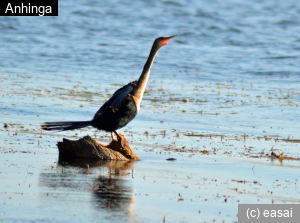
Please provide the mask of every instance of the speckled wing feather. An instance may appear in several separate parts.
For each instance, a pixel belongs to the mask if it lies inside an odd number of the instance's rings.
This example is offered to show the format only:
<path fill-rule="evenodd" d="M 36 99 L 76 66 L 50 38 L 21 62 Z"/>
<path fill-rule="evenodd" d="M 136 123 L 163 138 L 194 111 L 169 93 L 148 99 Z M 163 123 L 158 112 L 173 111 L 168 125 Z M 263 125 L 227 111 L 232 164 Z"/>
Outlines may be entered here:
<path fill-rule="evenodd" d="M 128 84 L 117 90 L 109 100 L 105 102 L 101 108 L 97 111 L 94 117 L 94 119 L 98 117 L 97 116 L 101 115 L 102 112 L 109 108 L 110 108 L 114 111 L 113 112 L 117 111 L 127 94 L 132 90 L 137 82 L 138 81 L 133 81 Z"/>

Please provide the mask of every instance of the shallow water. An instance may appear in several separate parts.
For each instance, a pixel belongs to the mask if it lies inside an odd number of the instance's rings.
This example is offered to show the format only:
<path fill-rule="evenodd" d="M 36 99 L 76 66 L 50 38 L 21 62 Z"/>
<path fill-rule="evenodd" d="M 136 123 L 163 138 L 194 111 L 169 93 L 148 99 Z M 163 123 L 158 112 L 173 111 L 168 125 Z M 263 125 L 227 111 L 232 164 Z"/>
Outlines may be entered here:
<path fill-rule="evenodd" d="M 171 208 L 157 214 L 157 220 L 162 220 L 166 214 L 183 211 L 181 221 L 195 220 L 196 209 L 206 207 L 204 199 L 213 197 L 201 219 L 237 220 L 237 201 L 240 197 L 229 207 L 217 199 L 218 187 L 202 191 L 203 200 L 194 198 L 195 190 L 189 187 L 190 199 L 197 199 L 196 203 L 185 204 L 192 211 L 184 210 L 173 196 L 180 190 L 168 191 L 170 184 L 163 177 L 170 175 L 185 167 L 180 184 L 189 172 L 202 176 L 195 183 L 204 182 L 204 178 L 219 178 L 224 175 L 222 183 L 230 182 L 230 186 L 223 186 L 230 191 L 232 180 L 246 180 L 252 182 L 258 178 L 244 175 L 255 165 L 266 182 L 262 183 L 263 192 L 255 192 L 255 199 L 246 196 L 244 203 L 260 199 L 269 204 L 273 198 L 264 200 L 277 177 L 284 182 L 289 181 L 294 186 L 300 161 L 272 160 L 264 156 L 273 152 L 300 159 L 299 142 L 299 110 L 300 96 L 299 87 L 300 39 L 298 34 L 300 5 L 291 0 L 283 1 L 181 1 L 135 2 L 122 0 L 111 2 L 88 1 L 84 2 L 59 1 L 59 17 L 0 17 L 0 59 L 0 117 L 2 124 L 7 123 L 9 128 L 0 128 L 2 163 L 10 163 L 10 168 L 3 166 L 6 180 L 1 192 L 5 199 L 18 192 L 14 183 L 18 176 L 11 164 L 22 163 L 22 171 L 26 174 L 23 164 L 35 163 L 37 159 L 43 160 L 35 164 L 34 173 L 28 176 L 35 183 L 34 192 L 29 192 L 26 202 L 33 193 L 37 194 L 29 208 L 49 209 L 41 205 L 45 200 L 44 194 L 52 192 L 54 187 L 44 185 L 51 181 L 58 181 L 60 193 L 52 196 L 50 216 L 59 209 L 59 205 L 68 196 L 66 205 L 74 204 L 75 213 L 81 210 L 76 195 L 86 200 L 86 208 L 100 202 L 99 207 L 92 211 L 82 210 L 93 221 L 101 216 L 108 220 L 125 218 L 129 221 L 147 221 L 155 214 L 142 216 L 148 210 L 159 213 L 154 204 L 162 202 Z M 132 164 L 137 177 L 127 181 L 128 175 L 122 178 L 127 183 L 120 183 L 132 194 L 151 194 L 152 188 L 144 183 L 142 175 L 153 173 L 153 178 L 162 180 L 153 193 L 165 193 L 166 197 L 155 196 L 147 200 L 144 196 L 124 197 L 124 211 L 106 212 L 97 193 L 93 196 L 92 187 L 88 187 L 84 192 L 79 188 L 74 189 L 62 183 L 61 165 L 56 166 L 57 158 L 56 141 L 64 137 L 77 138 L 89 134 L 105 142 L 109 140 L 110 134 L 89 128 L 63 133 L 42 133 L 39 128 L 39 123 L 44 121 L 89 120 L 103 103 L 121 86 L 138 78 L 155 37 L 179 34 L 161 49 L 154 63 L 139 114 L 130 124 L 121 130 L 131 142 L 131 146 L 143 161 Z M 70 165 L 70 179 L 75 178 L 85 186 L 101 181 L 98 176 L 101 171 L 107 172 L 109 167 L 95 166 L 95 176 L 85 182 L 86 169 L 78 166 L 78 173 Z M 293 191 L 275 198 L 275 202 L 299 202 L 300 196 L 296 186 Z M 230 216 L 219 217 L 218 212 L 209 212 L 208 208 L 217 205 Z M 23 208 L 21 219 L 28 221 L 39 218 L 47 213 L 42 211 L 40 216 L 27 215 Z M 172 156 L 185 157 L 180 160 L 164 165 L 164 158 Z M 7 210 L 18 206 L 16 201 L 15 206 L 7 205 L 3 216 L 11 220 L 12 213 Z M 232 176 L 221 172 L 239 168 Z M 66 221 L 62 217 L 63 208 L 55 221 Z M 136 203 L 133 215 L 129 214 L 132 203 Z M 215 164 L 214 159 L 222 160 L 222 165 Z M 165 173 L 160 177 L 160 172 L 165 169 Z M 53 163 L 55 168 L 49 169 Z M 206 149 L 209 155 L 203 153 Z M 250 157 L 264 157 L 259 159 Z"/>
<path fill-rule="evenodd" d="M 45 136 L 41 138 L 32 134 L 22 134 L 17 136 L 9 135 L 1 148 L 2 160 L 0 173 L 1 177 L 1 218 L 3 222 L 26 222 L 30 221 L 59 222 L 80 222 L 84 221 L 93 222 L 113 222 L 117 221 L 136 222 L 149 222 L 166 220 L 172 222 L 237 221 L 237 209 L 239 203 L 299 203 L 298 175 L 299 167 L 295 162 L 266 159 L 253 159 L 242 156 L 237 158 L 220 155 L 202 155 L 197 153 L 192 156 L 188 153 L 162 152 L 159 148 L 152 153 L 139 148 L 136 152 L 140 157 L 142 161 L 134 162 L 111 162 L 87 160 L 81 160 L 69 161 L 57 159 L 55 144 L 58 137 Z M 175 157 L 176 161 L 166 161 L 170 157 Z M 39 146 L 38 139 L 42 141 Z"/>

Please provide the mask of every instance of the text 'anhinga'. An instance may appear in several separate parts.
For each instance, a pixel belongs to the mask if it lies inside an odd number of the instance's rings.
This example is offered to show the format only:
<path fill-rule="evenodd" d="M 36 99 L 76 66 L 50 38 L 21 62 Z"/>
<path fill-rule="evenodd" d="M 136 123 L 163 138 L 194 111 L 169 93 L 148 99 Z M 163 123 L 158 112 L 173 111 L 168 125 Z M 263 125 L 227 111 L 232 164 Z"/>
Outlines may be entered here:
<path fill-rule="evenodd" d="M 163 45 L 167 45 L 168 41 L 172 38 L 176 37 L 177 35 L 169 37 L 160 37 L 155 40 L 152 47 L 148 58 L 144 66 L 144 68 L 138 80 L 129 83 L 116 91 L 110 99 L 103 104 L 101 108 L 97 111 L 92 120 L 88 121 L 79 121 L 57 122 L 45 122 L 41 124 L 42 129 L 48 131 L 55 130 L 62 131 L 75 129 L 87 127 L 92 126 L 98 129 L 111 132 L 113 139 L 113 134 L 114 132 L 117 136 L 119 140 L 120 138 L 116 130 L 121 128 L 125 126 L 138 114 L 143 95 L 146 87 L 147 82 L 149 78 L 151 68 L 156 55 Z"/>

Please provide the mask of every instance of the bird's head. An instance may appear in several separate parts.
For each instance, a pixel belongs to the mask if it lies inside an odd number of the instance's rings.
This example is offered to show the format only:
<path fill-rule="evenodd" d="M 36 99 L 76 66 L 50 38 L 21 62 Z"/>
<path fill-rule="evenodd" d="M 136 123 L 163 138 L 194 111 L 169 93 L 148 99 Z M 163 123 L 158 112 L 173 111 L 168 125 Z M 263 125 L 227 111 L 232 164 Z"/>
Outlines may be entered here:
<path fill-rule="evenodd" d="M 155 40 L 155 43 L 160 47 L 161 47 L 168 44 L 168 41 L 172 38 L 176 37 L 178 35 L 173 35 L 175 36 L 165 37 L 160 37 Z"/>

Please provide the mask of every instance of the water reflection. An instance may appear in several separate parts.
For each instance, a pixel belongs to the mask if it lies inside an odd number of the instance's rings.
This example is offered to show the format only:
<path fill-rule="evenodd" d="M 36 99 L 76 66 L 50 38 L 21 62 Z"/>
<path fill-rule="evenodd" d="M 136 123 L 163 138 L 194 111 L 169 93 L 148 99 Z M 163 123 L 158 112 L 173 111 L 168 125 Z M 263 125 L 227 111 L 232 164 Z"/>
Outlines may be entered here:
<path fill-rule="evenodd" d="M 132 191 L 130 186 L 124 185 L 121 178 L 117 179 L 112 176 L 112 177 L 108 178 L 104 176 L 100 176 L 96 181 L 97 186 L 96 187 L 94 191 L 94 195 L 96 196 L 96 203 L 97 201 L 99 207 L 105 209 L 117 211 L 121 211 L 126 209 L 126 205 L 129 208 L 131 204 L 135 203 L 134 202 L 133 195 L 133 191 Z"/>
<path fill-rule="evenodd" d="M 132 218 L 132 206 L 134 203 L 134 196 L 133 189 L 126 176 L 131 176 L 131 170 L 134 166 L 134 162 L 128 161 L 97 161 L 89 159 L 87 160 L 83 159 L 65 160 L 59 159 L 57 167 L 50 171 L 40 173 L 39 180 L 39 186 L 54 189 L 55 195 L 60 194 L 68 194 L 68 196 L 74 195 L 82 197 L 86 200 L 90 200 L 92 206 L 99 210 L 117 212 L 127 218 Z M 69 202 L 72 202 L 71 197 Z"/>

